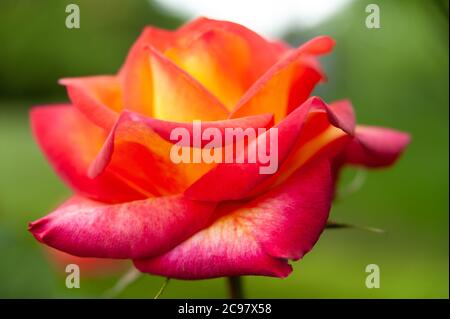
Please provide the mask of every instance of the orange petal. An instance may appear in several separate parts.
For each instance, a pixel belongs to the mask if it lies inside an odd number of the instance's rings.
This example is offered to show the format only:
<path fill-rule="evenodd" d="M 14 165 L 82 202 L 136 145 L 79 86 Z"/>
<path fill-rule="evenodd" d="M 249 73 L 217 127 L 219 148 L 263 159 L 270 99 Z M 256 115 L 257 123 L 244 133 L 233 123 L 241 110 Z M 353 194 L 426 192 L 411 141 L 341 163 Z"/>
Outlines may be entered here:
<path fill-rule="evenodd" d="M 137 189 L 146 194 L 167 195 L 180 193 L 214 166 L 214 164 L 198 163 L 173 163 L 170 156 L 173 144 L 162 137 L 155 130 L 154 120 L 135 113 L 124 112 L 111 131 L 95 161 L 93 161 L 89 170 L 89 176 L 93 177 L 102 176 L 104 169 L 111 171 L 128 181 Z M 174 122 L 171 127 L 177 127 Z"/>
<path fill-rule="evenodd" d="M 224 119 L 228 117 L 228 112 L 222 104 L 209 92 L 204 87 L 176 65 L 150 46 L 148 50 L 149 54 L 153 83 L 153 117 L 163 120 L 182 122 L 188 122 L 199 119 L 209 121 Z"/>
<path fill-rule="evenodd" d="M 269 42 L 250 30 L 237 24 L 229 22 L 204 19 L 199 19 L 182 28 L 178 32 L 176 44 L 165 51 L 165 55 L 201 83 L 225 105 L 231 111 L 239 99 L 252 84 L 270 67 L 278 60 L 283 50 L 280 45 Z"/>
<path fill-rule="evenodd" d="M 284 58 L 273 66 L 255 82 L 240 100 L 231 115 L 232 119 L 233 118 L 263 113 L 274 113 L 276 124 L 288 113 L 304 102 L 307 98 L 316 84 L 324 77 L 314 56 L 327 53 L 332 49 L 334 42 L 330 37 L 323 36 L 312 39 L 298 48 L 287 53 Z"/>
<path fill-rule="evenodd" d="M 214 166 L 213 164 L 199 163 L 183 163 L 175 164 L 170 159 L 170 154 L 173 143 L 170 139 L 170 134 L 174 128 L 183 128 L 188 131 L 191 139 L 185 146 L 192 158 L 192 149 L 188 147 L 193 145 L 193 123 L 182 123 L 162 121 L 146 117 L 137 113 L 125 111 L 121 115 L 118 121 L 110 133 L 96 159 L 91 165 L 88 175 L 94 178 L 102 174 L 106 167 L 124 177 L 129 181 L 133 181 L 134 185 L 151 193 L 160 194 L 174 194 L 182 191 Z M 202 122 L 200 134 L 210 128 L 215 128 L 222 133 L 227 128 L 238 127 L 242 129 L 268 127 L 273 123 L 272 115 L 260 115 L 241 119 L 210 122 Z M 132 166 L 133 170 L 128 169 Z"/>
<path fill-rule="evenodd" d="M 119 74 L 124 90 L 123 96 L 125 108 L 144 114 L 148 115 L 152 114 L 153 97 L 152 92 L 152 74 L 150 69 L 149 54 L 146 48 L 151 46 L 159 50 L 164 50 L 172 41 L 174 37 L 173 32 L 147 26 L 141 34 L 138 39 L 129 51 L 126 61 L 120 71 Z"/>
<path fill-rule="evenodd" d="M 117 77 L 113 76 L 93 76 L 91 77 L 65 78 L 60 80 L 59 83 L 66 86 L 69 97 L 73 105 L 79 109 L 82 113 L 94 123 L 101 127 L 108 129 L 114 124 L 122 107 L 122 91 Z"/>

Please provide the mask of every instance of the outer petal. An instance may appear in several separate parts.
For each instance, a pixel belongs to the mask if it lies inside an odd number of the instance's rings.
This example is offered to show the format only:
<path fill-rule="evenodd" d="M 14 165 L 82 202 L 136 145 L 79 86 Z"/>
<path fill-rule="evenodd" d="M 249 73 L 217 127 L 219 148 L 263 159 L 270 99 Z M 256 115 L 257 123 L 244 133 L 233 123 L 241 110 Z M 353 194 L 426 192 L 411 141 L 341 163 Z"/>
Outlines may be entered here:
<path fill-rule="evenodd" d="M 394 163 L 409 143 L 410 142 L 410 138 L 408 134 L 398 131 L 380 127 L 356 125 L 355 138 L 350 143 L 344 153 L 344 162 L 356 165 L 361 165 L 369 167 L 377 167 L 388 166 Z"/>
<path fill-rule="evenodd" d="M 94 199 L 109 202 L 120 202 L 144 198 L 145 196 L 108 170 L 101 175 L 93 179 L 87 176 L 88 167 L 100 149 L 106 136 L 106 131 L 89 122 L 77 109 L 69 105 L 53 105 L 55 106 L 37 107 L 30 112 L 31 122 L 34 135 L 41 148 L 56 171 L 75 192 Z"/>
<path fill-rule="evenodd" d="M 260 168 L 267 165 L 258 160 L 254 163 L 249 162 L 248 157 L 241 163 L 223 163 L 218 165 L 202 177 L 185 191 L 185 195 L 192 199 L 211 201 L 234 200 L 245 198 L 254 193 L 256 187 L 266 180 L 269 180 L 274 174 L 260 174 Z M 280 167 L 292 152 L 300 147 L 298 143 L 302 131 L 302 128 L 311 110 L 318 109 L 325 110 L 328 121 L 336 127 L 340 128 L 350 134 L 353 130 L 352 123 L 347 122 L 347 117 L 342 117 L 318 98 L 314 97 L 309 99 L 277 125 L 258 137 L 253 143 L 257 143 L 257 149 L 269 141 L 269 138 L 276 129 L 278 132 L 278 166 Z"/>
<path fill-rule="evenodd" d="M 117 77 L 113 76 L 94 76 L 92 77 L 70 78 L 61 79 L 58 83 L 65 85 L 70 99 L 73 105 L 79 109 L 82 113 L 94 123 L 101 127 L 108 129 L 114 124 L 122 107 L 122 91 Z"/>
<path fill-rule="evenodd" d="M 281 41 L 272 42 L 265 39 L 253 31 L 239 24 L 228 21 L 216 20 L 203 17 L 198 18 L 189 22 L 181 27 L 176 31 L 177 35 L 177 40 L 179 40 L 187 42 L 198 37 L 210 30 L 217 29 L 223 30 L 238 36 L 245 40 L 251 48 L 255 48 L 255 58 L 263 64 L 267 64 L 269 66 L 277 59 L 279 55 L 289 50 L 290 46 L 286 43 Z"/>
<path fill-rule="evenodd" d="M 175 164 L 170 159 L 170 152 L 174 142 L 170 140 L 170 134 L 173 128 L 184 128 L 188 130 L 192 139 L 194 135 L 192 123 L 181 123 L 161 121 L 131 112 L 124 112 L 110 133 L 95 161 L 91 165 L 88 176 L 95 177 L 102 173 L 111 162 L 109 169 L 117 173 L 141 188 L 151 193 L 158 194 L 172 194 L 182 192 L 190 185 L 214 166 L 214 164 L 196 163 L 183 163 Z M 232 128 L 236 127 L 245 129 L 249 127 L 258 128 L 271 126 L 274 118 L 270 115 L 260 115 L 240 119 L 201 123 L 201 134 L 204 129 L 215 127 L 221 132 L 226 128 Z M 195 144 L 191 141 L 187 147 Z M 134 167 L 133 171 L 129 169 L 130 165 Z M 193 149 L 189 149 L 190 154 Z"/>
<path fill-rule="evenodd" d="M 284 116 L 305 101 L 314 87 L 323 77 L 321 70 L 318 68 L 318 64 L 314 57 L 318 55 L 327 53 L 331 51 L 334 45 L 334 41 L 328 37 L 323 36 L 312 39 L 298 48 L 287 53 L 284 58 L 274 65 L 254 83 L 239 101 L 231 116 L 233 118 L 263 113 L 274 113 L 276 123 L 280 121 Z"/>
<path fill-rule="evenodd" d="M 121 76 L 123 73 L 128 71 L 127 68 L 130 68 L 133 63 L 133 60 L 137 58 L 141 51 L 147 47 L 151 46 L 155 48 L 160 51 L 164 51 L 165 50 L 172 45 L 175 39 L 175 32 L 149 26 L 144 28 L 144 29 L 136 41 L 133 45 L 128 53 L 126 60 L 119 73 Z"/>
<path fill-rule="evenodd" d="M 177 39 L 174 45 L 163 53 L 201 83 L 223 103 L 229 110 L 233 109 L 236 103 L 246 90 L 270 67 L 278 60 L 283 51 L 280 46 L 267 41 L 252 31 L 240 25 L 234 23 L 201 18 L 181 28 L 177 33 Z"/>
<path fill-rule="evenodd" d="M 299 259 L 313 247 L 325 226 L 330 206 L 331 196 L 331 177 L 328 163 L 322 162 L 298 172 L 284 184 L 263 196 L 220 218 L 207 228 L 199 232 L 167 253 L 157 257 L 148 259 L 135 260 L 136 267 L 141 271 L 173 278 L 190 279 L 199 279 L 225 276 L 248 275 L 260 275 L 280 277 L 285 277 L 292 271 L 286 259 Z"/>
<path fill-rule="evenodd" d="M 119 258 L 141 258 L 163 253 L 205 226 L 209 221 L 215 205 L 190 201 L 179 195 L 168 197 L 159 197 L 113 205 L 108 205 L 82 198 L 74 197 L 51 214 L 30 224 L 29 229 L 38 240 L 50 246 L 73 255 L 84 257 Z"/>

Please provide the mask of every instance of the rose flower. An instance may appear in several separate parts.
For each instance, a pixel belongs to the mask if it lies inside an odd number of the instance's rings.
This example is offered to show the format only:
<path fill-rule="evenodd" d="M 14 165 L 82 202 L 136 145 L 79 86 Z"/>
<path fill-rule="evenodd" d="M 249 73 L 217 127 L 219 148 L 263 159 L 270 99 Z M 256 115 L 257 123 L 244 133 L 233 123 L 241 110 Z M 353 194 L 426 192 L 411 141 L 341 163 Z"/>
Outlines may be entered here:
<path fill-rule="evenodd" d="M 309 97 L 315 85 L 325 79 L 317 58 L 331 51 L 335 42 L 327 36 L 316 37 L 295 49 L 281 42 L 271 42 L 239 24 L 199 18 L 171 32 L 147 26 L 133 46 L 117 75 L 61 79 L 60 83 L 67 88 L 70 104 L 34 107 L 31 112 L 31 122 L 34 135 L 51 165 L 75 194 L 50 214 L 30 224 L 29 229 L 37 240 L 58 250 L 80 257 L 131 259 L 139 271 L 173 278 L 194 279 L 241 275 L 288 276 L 292 270 L 288 260 L 298 260 L 313 247 L 326 225 L 339 171 L 346 164 L 378 167 L 391 165 L 409 142 L 409 135 L 390 129 L 356 125 L 352 106 L 346 99 L 328 104 L 317 97 Z M 172 130 L 180 126 L 192 132 L 195 120 L 201 120 L 204 128 L 215 128 L 222 132 L 228 128 L 255 129 L 264 127 L 267 131 L 244 145 L 267 143 L 265 137 L 276 130 L 278 170 L 270 174 L 260 174 L 261 162 L 241 161 L 217 163 L 195 162 L 174 163 L 169 156 L 174 143 L 169 137 Z"/>

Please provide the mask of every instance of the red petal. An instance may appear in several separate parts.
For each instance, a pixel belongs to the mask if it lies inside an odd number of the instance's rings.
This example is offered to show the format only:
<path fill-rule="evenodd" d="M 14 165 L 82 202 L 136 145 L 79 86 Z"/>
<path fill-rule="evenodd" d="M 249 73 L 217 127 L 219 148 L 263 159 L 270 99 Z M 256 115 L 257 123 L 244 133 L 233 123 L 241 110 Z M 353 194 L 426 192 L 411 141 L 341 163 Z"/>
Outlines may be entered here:
<path fill-rule="evenodd" d="M 50 214 L 30 224 L 29 229 L 38 240 L 52 247 L 70 254 L 83 257 L 118 258 L 141 258 L 161 254 L 187 238 L 207 224 L 216 205 L 190 201 L 178 195 L 169 197 L 159 197 L 119 204 L 109 205 L 78 197 L 74 197 Z"/>
<path fill-rule="evenodd" d="M 344 156 L 344 161 L 350 164 L 361 165 L 369 167 L 379 167 L 392 165 L 398 158 L 409 143 L 411 138 L 408 134 L 398 131 L 386 128 L 378 127 L 357 125 L 355 131 L 355 136 L 346 149 Z"/>
<path fill-rule="evenodd" d="M 297 172 L 287 182 L 261 197 L 220 218 L 207 228 L 202 230 L 167 253 L 154 258 L 134 260 L 136 267 L 141 271 L 173 278 L 190 279 L 199 279 L 226 276 L 249 275 L 259 275 L 285 277 L 292 271 L 286 259 L 299 259 L 313 247 L 325 226 L 329 211 L 331 198 L 331 177 L 328 162 L 322 162 Z"/>
<path fill-rule="evenodd" d="M 260 168 L 264 166 L 259 160 L 254 163 L 249 162 L 247 156 L 243 163 L 223 163 L 218 165 L 202 177 L 185 191 L 186 196 L 192 199 L 211 201 L 235 200 L 244 198 L 251 194 L 260 183 L 270 178 L 273 174 L 260 174 Z M 325 110 L 330 123 L 337 127 L 350 133 L 353 131 L 352 122 L 347 122 L 347 117 L 342 117 L 318 98 L 314 97 L 308 100 L 290 114 L 276 126 L 258 137 L 255 142 L 258 148 L 269 140 L 268 136 L 270 136 L 275 129 L 278 129 L 278 167 L 280 167 L 288 156 L 294 150 L 298 149 L 298 141 L 303 124 L 311 110 L 316 109 Z"/>
<path fill-rule="evenodd" d="M 37 107 L 33 108 L 30 114 L 33 133 L 45 155 L 56 171 L 69 186 L 76 192 L 97 200 L 109 202 L 120 202 L 144 198 L 145 196 L 132 188 L 108 170 L 94 179 L 87 177 L 87 169 L 100 149 L 106 136 L 106 132 L 90 122 L 75 108 L 69 105 L 53 105 L 55 106 Z"/>

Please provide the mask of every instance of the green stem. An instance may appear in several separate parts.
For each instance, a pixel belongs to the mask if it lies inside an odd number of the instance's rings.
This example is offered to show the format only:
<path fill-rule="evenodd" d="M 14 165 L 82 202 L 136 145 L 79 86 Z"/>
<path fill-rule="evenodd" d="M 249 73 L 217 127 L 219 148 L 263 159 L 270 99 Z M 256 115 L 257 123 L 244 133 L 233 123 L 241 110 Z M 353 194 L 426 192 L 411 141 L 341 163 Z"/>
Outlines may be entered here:
<path fill-rule="evenodd" d="M 170 278 L 166 278 L 157 294 L 155 295 L 154 299 L 159 299 L 159 298 L 164 291 L 168 284 L 170 280 Z"/>
<path fill-rule="evenodd" d="M 229 295 L 231 299 L 244 299 L 243 288 L 242 282 L 242 278 L 238 276 L 234 276 L 236 277 L 228 277 L 228 279 Z"/>

